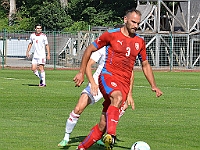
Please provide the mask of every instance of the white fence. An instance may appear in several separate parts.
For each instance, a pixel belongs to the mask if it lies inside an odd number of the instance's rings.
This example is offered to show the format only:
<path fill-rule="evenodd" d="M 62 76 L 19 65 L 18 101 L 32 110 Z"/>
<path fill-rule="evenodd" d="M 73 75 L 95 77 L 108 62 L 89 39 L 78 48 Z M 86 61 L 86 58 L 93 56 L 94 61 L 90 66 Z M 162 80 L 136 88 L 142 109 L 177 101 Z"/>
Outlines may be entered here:
<path fill-rule="evenodd" d="M 165 69 L 169 70 L 178 69 L 199 69 L 200 65 L 200 40 L 199 35 L 194 35 L 190 36 L 186 34 L 141 34 L 144 38 L 146 43 L 148 58 L 151 65 L 154 69 Z M 51 61 L 46 62 L 50 67 L 59 68 L 61 67 L 66 68 L 75 68 L 79 67 L 83 52 L 88 45 L 102 33 L 100 32 L 80 32 L 76 34 L 72 34 L 55 32 L 46 32 L 49 41 L 51 52 Z M 1 56 L 4 54 L 4 57 L 1 57 L 1 65 L 9 66 L 13 66 L 24 67 L 24 61 L 30 66 L 30 60 L 25 60 L 25 55 L 28 44 L 28 39 L 31 33 L 27 32 L 28 33 L 23 33 L 23 37 L 18 34 L 14 36 L 6 36 L 5 38 L 1 37 L 0 40 L 0 44 Z M 16 63 L 10 63 L 12 58 L 16 61 L 16 58 L 20 59 L 24 59 L 22 66 L 18 60 Z M 140 61 L 136 61 L 136 66 L 140 65 Z M 3 60 L 2 58 L 8 58 Z"/>

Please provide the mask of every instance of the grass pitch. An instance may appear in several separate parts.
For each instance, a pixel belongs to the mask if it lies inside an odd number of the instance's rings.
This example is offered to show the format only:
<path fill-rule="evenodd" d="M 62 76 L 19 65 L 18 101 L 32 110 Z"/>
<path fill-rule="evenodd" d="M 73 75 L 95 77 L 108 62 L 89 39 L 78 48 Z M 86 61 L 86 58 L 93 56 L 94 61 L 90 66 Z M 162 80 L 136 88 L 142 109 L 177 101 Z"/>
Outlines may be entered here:
<path fill-rule="evenodd" d="M 66 119 L 68 118 L 69 114 L 74 107 L 79 97 L 82 90 L 87 84 L 85 81 L 81 87 L 74 87 L 73 78 L 77 71 L 57 70 L 46 70 L 46 77 L 47 87 L 43 88 L 38 87 L 39 81 L 37 77 L 29 70 L 5 70 L 0 70 L 0 108 L 1 112 L 0 125 L 0 150 L 51 150 L 62 149 L 75 150 L 80 141 L 82 141 L 92 127 L 98 122 L 102 107 L 100 102 L 87 108 L 82 114 L 76 127 L 71 135 L 71 141 L 69 146 L 64 148 L 57 147 L 57 145 L 63 138 Z M 135 83 L 133 91 L 136 109 L 134 111 L 129 108 L 119 122 L 117 129 L 117 141 L 114 150 L 129 150 L 134 142 L 142 140 L 148 143 L 152 150 L 200 150 L 200 81 L 198 72 L 154 72 L 156 80 L 158 86 L 164 93 L 162 97 L 156 98 L 142 72 L 135 72 Z M 105 149 L 94 144 L 89 150 L 98 150 Z"/>

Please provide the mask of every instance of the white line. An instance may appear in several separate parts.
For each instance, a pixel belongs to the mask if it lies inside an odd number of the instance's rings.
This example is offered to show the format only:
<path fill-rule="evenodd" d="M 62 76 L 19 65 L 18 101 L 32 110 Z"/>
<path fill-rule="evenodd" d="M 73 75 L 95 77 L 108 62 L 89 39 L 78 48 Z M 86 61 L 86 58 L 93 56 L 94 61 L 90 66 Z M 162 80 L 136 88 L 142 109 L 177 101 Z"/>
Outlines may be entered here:
<path fill-rule="evenodd" d="M 199 88 L 179 88 L 177 89 L 190 90 L 196 91 L 200 90 Z M 151 88 L 148 86 L 135 86 L 133 87 L 140 88 Z M 171 87 L 164 87 L 165 88 L 173 88 Z M 193 85 L 193 86 L 197 86 L 195 85 Z M 177 88 L 177 87 L 176 86 L 176 88 Z M 191 86 L 192 86 L 192 85 L 191 85 Z M 162 88 L 163 88 L 163 87 L 162 87 Z"/>

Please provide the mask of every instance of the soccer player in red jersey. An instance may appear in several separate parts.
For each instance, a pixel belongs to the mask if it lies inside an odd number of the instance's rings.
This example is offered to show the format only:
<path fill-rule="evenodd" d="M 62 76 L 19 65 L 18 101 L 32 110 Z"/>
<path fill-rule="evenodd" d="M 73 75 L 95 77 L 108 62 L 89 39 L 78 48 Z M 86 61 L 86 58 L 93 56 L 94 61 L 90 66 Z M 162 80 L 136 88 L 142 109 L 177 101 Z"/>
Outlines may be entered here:
<path fill-rule="evenodd" d="M 106 57 L 105 64 L 99 77 L 99 88 L 105 100 L 103 106 L 102 114 L 100 118 L 100 122 L 92 128 L 89 134 L 79 145 L 77 149 L 82 150 L 88 149 L 94 142 L 100 139 L 105 132 L 108 134 L 104 137 L 104 142 L 107 150 L 111 150 L 115 141 L 116 132 L 116 128 L 119 120 L 119 114 L 127 98 L 130 88 L 131 81 L 131 77 L 136 58 L 138 55 L 142 63 L 142 67 L 144 74 L 151 86 L 152 91 L 156 92 L 156 96 L 159 97 L 162 95 L 162 91 L 158 88 L 157 88 L 152 69 L 148 62 L 147 57 L 145 43 L 144 39 L 140 37 L 135 33 L 138 28 L 141 18 L 141 12 L 135 9 L 132 9 L 127 11 L 124 17 L 125 26 L 120 28 L 106 31 L 90 45 L 86 49 L 82 58 L 81 66 L 78 74 L 74 77 L 74 81 L 76 86 L 80 86 L 84 80 L 85 69 L 90 56 L 92 52 L 97 50 L 104 46 L 107 46 Z"/>

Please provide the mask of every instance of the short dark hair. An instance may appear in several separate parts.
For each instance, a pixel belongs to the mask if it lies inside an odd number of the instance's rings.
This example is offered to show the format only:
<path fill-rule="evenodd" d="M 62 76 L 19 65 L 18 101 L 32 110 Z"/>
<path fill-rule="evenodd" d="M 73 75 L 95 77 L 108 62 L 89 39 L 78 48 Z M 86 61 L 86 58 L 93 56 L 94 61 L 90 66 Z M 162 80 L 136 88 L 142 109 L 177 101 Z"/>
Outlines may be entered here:
<path fill-rule="evenodd" d="M 134 12 L 140 16 L 142 15 L 140 11 L 135 8 L 133 8 L 128 10 L 127 9 L 125 16 L 129 14 L 129 13 L 133 13 Z"/>
<path fill-rule="evenodd" d="M 43 27 L 42 26 L 41 24 L 37 24 L 36 23 L 35 28 L 38 26 L 39 26 Z"/>
<path fill-rule="evenodd" d="M 124 24 L 118 24 L 113 27 L 115 28 L 120 28 L 124 26 Z"/>

